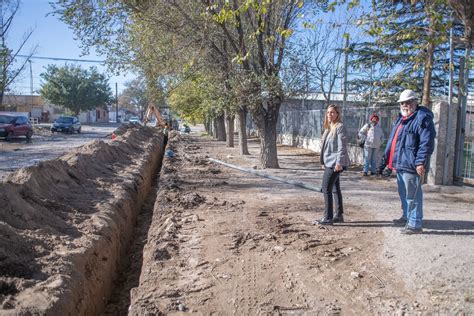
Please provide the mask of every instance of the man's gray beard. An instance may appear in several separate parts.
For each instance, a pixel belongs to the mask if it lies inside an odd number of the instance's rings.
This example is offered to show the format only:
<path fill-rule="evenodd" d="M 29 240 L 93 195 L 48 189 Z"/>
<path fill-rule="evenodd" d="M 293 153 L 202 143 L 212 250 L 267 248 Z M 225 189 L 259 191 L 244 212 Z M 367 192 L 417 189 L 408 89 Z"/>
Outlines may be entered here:
<path fill-rule="evenodd" d="M 405 117 L 409 115 L 410 112 L 407 110 L 400 110 L 400 114 Z"/>

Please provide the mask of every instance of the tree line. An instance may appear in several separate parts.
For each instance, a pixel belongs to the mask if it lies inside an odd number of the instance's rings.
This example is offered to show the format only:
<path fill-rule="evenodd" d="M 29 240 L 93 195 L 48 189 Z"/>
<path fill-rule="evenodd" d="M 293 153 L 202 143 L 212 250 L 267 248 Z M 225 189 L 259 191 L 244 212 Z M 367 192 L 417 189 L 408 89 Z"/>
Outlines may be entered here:
<path fill-rule="evenodd" d="M 134 0 L 90 1 L 55 0 L 55 9 L 60 18 L 73 28 L 85 47 L 98 47 L 108 57 L 111 67 L 138 69 L 145 79 L 150 99 L 164 96 L 180 114 L 204 122 L 209 132 L 215 133 L 218 139 L 227 141 L 227 146 L 233 146 L 234 117 L 238 116 L 239 146 L 241 154 L 247 154 L 245 126 L 245 118 L 249 112 L 258 129 L 260 138 L 260 162 L 263 168 L 277 168 L 276 126 L 281 102 L 289 96 L 318 86 L 329 103 L 335 80 L 343 65 L 342 57 L 350 56 L 343 69 L 370 70 L 369 78 L 348 82 L 353 88 L 381 96 L 388 96 L 408 87 L 422 92 L 424 105 L 430 106 L 430 97 L 445 85 L 446 75 L 453 66 L 448 57 L 449 30 L 456 26 L 451 9 L 445 0 L 414 1 L 410 2 L 373 0 L 369 11 L 345 19 L 346 25 L 357 24 L 364 30 L 359 38 L 354 37 L 350 28 L 337 34 L 327 28 L 323 31 L 321 18 L 337 8 L 338 3 L 325 0 L 304 1 L 300 0 L 160 0 L 138 1 Z M 355 8 L 360 7 L 357 1 L 342 1 L 346 7 Z M 462 36 L 463 29 L 457 28 L 457 37 Z M 458 55 L 462 48 L 456 47 Z"/>
<path fill-rule="evenodd" d="M 244 119 L 250 114 L 258 129 L 260 140 L 260 163 L 263 168 L 278 168 L 276 129 L 280 107 L 285 98 L 319 90 L 329 104 L 337 86 L 344 86 L 344 91 L 357 91 L 369 98 L 393 97 L 398 91 L 409 88 L 422 92 L 424 105 L 429 106 L 431 96 L 444 93 L 449 71 L 458 72 L 464 59 L 466 68 L 470 68 L 470 42 L 463 41 L 466 31 L 456 18 L 446 0 L 414 1 L 410 2 L 374 0 L 367 9 L 356 0 L 331 2 L 327 0 L 115 0 L 55 0 L 52 4 L 54 13 L 74 30 L 76 36 L 81 40 L 85 52 L 92 47 L 105 56 L 110 69 L 116 71 L 131 70 L 139 74 L 137 81 L 129 86 L 132 102 L 143 108 L 149 101 L 158 104 L 166 102 L 186 120 L 204 123 L 209 133 L 226 142 L 227 146 L 234 146 L 234 118 L 238 117 L 239 149 L 241 154 L 248 154 Z M 328 13 L 349 10 L 348 13 L 338 19 L 327 20 Z M 450 30 L 455 37 L 453 53 L 450 59 Z M 353 76 L 350 72 L 365 73 L 365 76 Z"/>

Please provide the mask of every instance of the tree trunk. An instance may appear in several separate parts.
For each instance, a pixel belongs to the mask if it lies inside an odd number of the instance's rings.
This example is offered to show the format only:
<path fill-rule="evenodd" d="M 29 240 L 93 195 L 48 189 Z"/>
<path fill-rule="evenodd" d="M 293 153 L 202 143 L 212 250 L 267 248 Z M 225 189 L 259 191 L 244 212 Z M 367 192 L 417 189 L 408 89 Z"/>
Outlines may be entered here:
<path fill-rule="evenodd" d="M 249 155 L 247 140 L 246 122 L 247 112 L 247 111 L 245 107 L 241 107 L 238 112 L 239 135 L 239 151 L 240 155 Z"/>
<path fill-rule="evenodd" d="M 226 141 L 226 147 L 234 148 L 234 121 L 235 117 L 234 115 L 230 115 L 226 110 L 225 115 L 225 119 L 227 136 Z"/>
<path fill-rule="evenodd" d="M 207 134 L 211 136 L 213 135 L 212 123 L 213 121 L 211 118 L 206 116 L 205 119 L 205 129 Z"/>
<path fill-rule="evenodd" d="M 428 2 L 425 8 L 426 15 L 429 19 L 430 23 L 428 34 L 428 41 L 425 56 L 424 71 L 423 90 L 423 94 L 421 104 L 427 107 L 431 107 L 430 101 L 431 83 L 432 79 L 433 63 L 434 52 L 436 47 L 434 41 L 436 36 L 435 31 L 433 24 L 434 19 L 433 19 L 434 3 Z"/>
<path fill-rule="evenodd" d="M 216 124 L 216 130 L 217 134 L 216 136 L 218 141 L 226 141 L 226 137 L 225 122 L 224 114 L 222 114 L 217 117 L 215 122 Z"/>
<path fill-rule="evenodd" d="M 421 104 L 427 107 L 431 107 L 430 100 L 431 84 L 433 64 L 433 59 L 435 47 L 434 43 L 430 41 L 427 48 L 425 65 L 424 70 L 423 91 L 423 95 Z"/>
<path fill-rule="evenodd" d="M 279 97 L 275 97 L 266 101 L 267 109 L 263 106 L 260 106 L 253 114 L 260 136 L 260 163 L 262 168 L 279 168 L 277 152 L 276 137 L 276 128 L 281 100 Z"/>
<path fill-rule="evenodd" d="M 214 136 L 214 120 L 210 118 L 209 118 L 208 122 L 209 134 L 212 136 Z"/>
<path fill-rule="evenodd" d="M 216 139 L 217 139 L 218 135 L 218 130 L 217 126 L 218 126 L 217 122 L 217 118 L 213 118 L 213 125 L 212 123 L 213 131 L 213 138 Z"/>

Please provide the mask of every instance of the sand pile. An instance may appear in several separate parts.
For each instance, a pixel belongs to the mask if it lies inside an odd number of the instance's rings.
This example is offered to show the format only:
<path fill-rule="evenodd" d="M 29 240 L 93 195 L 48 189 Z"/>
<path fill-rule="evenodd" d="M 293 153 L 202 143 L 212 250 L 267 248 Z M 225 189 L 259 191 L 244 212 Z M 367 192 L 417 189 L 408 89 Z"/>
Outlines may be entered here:
<path fill-rule="evenodd" d="M 55 160 L 42 162 L 35 166 L 22 169 L 8 176 L 0 186 L 0 314 L 46 313 L 51 314 L 92 314 L 100 310 L 105 302 L 121 255 L 130 236 L 137 210 L 146 195 L 153 174 L 157 172 L 163 151 L 163 137 L 157 129 L 146 127 L 123 126 L 116 131 L 117 139 L 91 142 Z"/>

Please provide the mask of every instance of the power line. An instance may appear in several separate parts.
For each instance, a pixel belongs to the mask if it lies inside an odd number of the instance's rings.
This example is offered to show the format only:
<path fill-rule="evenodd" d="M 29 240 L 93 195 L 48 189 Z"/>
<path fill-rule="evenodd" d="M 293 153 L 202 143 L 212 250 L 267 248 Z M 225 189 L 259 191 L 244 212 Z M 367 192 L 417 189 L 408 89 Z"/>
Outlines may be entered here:
<path fill-rule="evenodd" d="M 36 59 L 48 60 L 65 61 L 85 62 L 94 63 L 105 63 L 105 61 L 103 60 L 97 60 L 79 59 L 63 58 L 53 57 L 35 56 L 21 55 L 17 55 L 17 57 L 27 58 Z"/>

